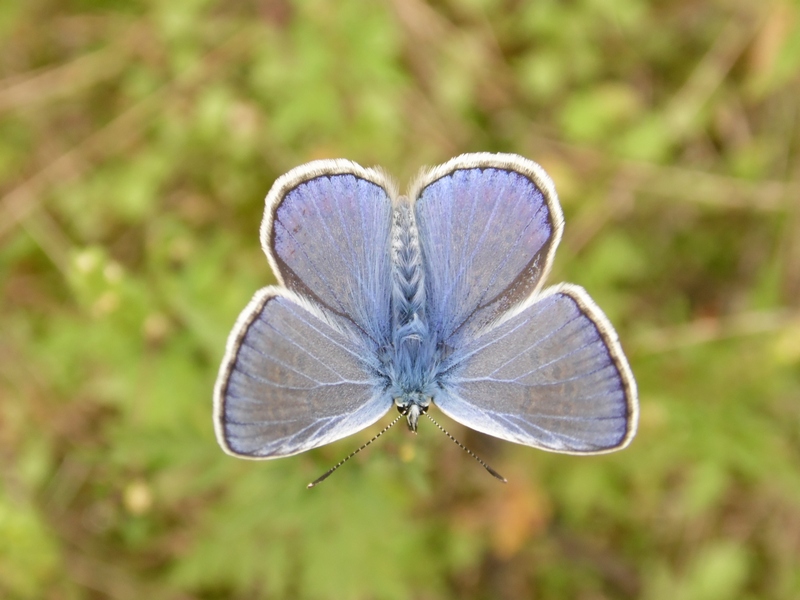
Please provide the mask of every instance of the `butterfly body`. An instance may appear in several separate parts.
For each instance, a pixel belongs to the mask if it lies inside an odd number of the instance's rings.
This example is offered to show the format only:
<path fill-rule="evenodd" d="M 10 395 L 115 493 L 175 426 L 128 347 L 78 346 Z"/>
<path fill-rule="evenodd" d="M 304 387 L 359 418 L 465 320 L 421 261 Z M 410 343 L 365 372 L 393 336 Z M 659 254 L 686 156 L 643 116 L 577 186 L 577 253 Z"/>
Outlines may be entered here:
<path fill-rule="evenodd" d="M 240 316 L 231 334 L 215 388 L 215 427 L 221 447 L 234 456 L 258 459 L 288 456 L 338 439 L 372 424 L 395 405 L 416 432 L 418 418 L 433 404 L 462 424 L 507 440 L 552 451 L 579 454 L 605 453 L 628 445 L 635 432 L 638 412 L 635 382 L 616 335 L 604 315 L 581 288 L 568 284 L 542 289 L 562 232 L 563 220 L 552 183 L 539 165 L 515 155 L 467 154 L 422 173 L 404 197 L 397 194 L 394 184 L 381 172 L 341 160 L 319 161 L 299 167 L 280 178 L 268 195 L 261 231 L 262 245 L 280 285 L 261 289 Z"/>
<path fill-rule="evenodd" d="M 428 324 L 425 309 L 425 277 L 419 238 L 411 205 L 405 197 L 400 197 L 396 203 L 393 222 L 392 243 L 393 268 L 392 293 L 393 328 L 391 362 L 388 366 L 388 380 L 390 384 L 390 395 L 400 411 L 408 417 L 409 429 L 416 431 L 418 416 L 426 411 L 435 393 L 439 362 L 438 352 Z"/>

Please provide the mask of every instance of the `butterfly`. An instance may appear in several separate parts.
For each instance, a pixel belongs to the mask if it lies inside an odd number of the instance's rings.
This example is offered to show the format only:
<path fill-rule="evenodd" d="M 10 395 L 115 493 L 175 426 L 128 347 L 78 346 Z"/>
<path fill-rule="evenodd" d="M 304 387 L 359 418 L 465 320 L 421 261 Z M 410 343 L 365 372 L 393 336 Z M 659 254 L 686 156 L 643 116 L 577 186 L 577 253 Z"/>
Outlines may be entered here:
<path fill-rule="evenodd" d="M 603 313 L 582 288 L 568 283 L 543 288 L 563 231 L 563 216 L 552 181 L 538 164 L 517 155 L 473 152 L 421 172 L 403 196 L 383 170 L 366 168 L 346 160 L 319 160 L 297 167 L 279 178 L 268 194 L 259 237 L 278 284 L 260 289 L 240 315 L 229 337 L 214 390 L 214 421 L 217 440 L 226 453 L 249 460 L 287 457 L 337 440 L 371 426 L 395 406 L 413 431 L 431 404 L 464 426 L 505 440 L 550 451 L 574 454 L 598 454 L 625 448 L 636 433 L 638 409 L 636 384 L 616 333 Z"/>

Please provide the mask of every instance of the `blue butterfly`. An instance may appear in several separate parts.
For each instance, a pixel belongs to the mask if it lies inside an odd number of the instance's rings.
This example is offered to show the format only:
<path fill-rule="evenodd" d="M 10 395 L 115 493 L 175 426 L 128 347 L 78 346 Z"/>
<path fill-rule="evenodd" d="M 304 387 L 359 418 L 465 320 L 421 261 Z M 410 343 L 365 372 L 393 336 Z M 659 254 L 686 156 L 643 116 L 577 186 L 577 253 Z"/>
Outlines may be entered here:
<path fill-rule="evenodd" d="M 214 392 L 214 420 L 217 439 L 227 454 L 250 459 L 269 459 L 293 455 L 342 438 L 370 426 L 396 406 L 413 431 L 432 403 L 458 423 L 498 438 L 550 451 L 575 454 L 598 454 L 625 448 L 636 433 L 638 409 L 636 383 L 612 325 L 583 289 L 568 283 L 542 289 L 562 234 L 563 216 L 552 181 L 538 164 L 516 155 L 479 153 L 463 155 L 419 174 L 404 197 L 385 173 L 344 160 L 315 160 L 280 177 L 268 194 L 260 235 L 263 249 L 280 284 L 260 289 L 239 317 L 229 337 Z"/>

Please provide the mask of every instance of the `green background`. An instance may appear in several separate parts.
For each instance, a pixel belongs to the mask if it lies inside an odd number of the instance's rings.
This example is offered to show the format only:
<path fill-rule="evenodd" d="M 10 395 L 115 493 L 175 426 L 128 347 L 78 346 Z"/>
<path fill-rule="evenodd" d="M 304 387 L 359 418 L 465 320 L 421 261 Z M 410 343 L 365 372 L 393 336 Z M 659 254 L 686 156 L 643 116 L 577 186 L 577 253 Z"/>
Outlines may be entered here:
<path fill-rule="evenodd" d="M 29 0 L 0 2 L 0 597 L 11 599 L 435 599 L 797 599 L 800 591 L 800 3 L 788 0 L 567 0 L 174 1 Z M 304 486 L 370 436 L 374 428 L 330 446 L 280 461 L 255 463 L 228 458 L 216 445 L 211 422 L 211 392 L 229 329 L 255 289 L 275 281 L 257 241 L 264 196 L 277 176 L 313 158 L 342 157 L 384 167 L 404 183 L 421 167 L 470 151 L 511 151 L 540 162 L 556 181 L 567 224 L 551 279 L 584 285 L 616 325 L 641 389 L 640 434 L 625 452 L 601 457 L 563 457 L 488 439 L 432 413 L 510 481 L 502 486 L 427 422 L 416 437 L 398 426 L 313 491 Z"/>

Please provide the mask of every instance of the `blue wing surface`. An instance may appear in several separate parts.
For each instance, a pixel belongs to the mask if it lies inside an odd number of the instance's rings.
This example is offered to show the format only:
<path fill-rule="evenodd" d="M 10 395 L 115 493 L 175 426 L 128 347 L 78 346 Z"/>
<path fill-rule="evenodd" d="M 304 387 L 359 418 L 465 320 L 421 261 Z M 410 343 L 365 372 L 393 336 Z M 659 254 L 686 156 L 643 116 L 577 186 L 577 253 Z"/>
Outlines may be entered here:
<path fill-rule="evenodd" d="M 297 294 L 275 287 L 268 287 L 258 292 L 239 318 L 230 336 L 215 388 L 214 401 L 215 428 L 219 444 L 230 454 L 245 458 L 264 459 L 288 456 L 335 441 L 371 425 L 387 412 L 393 401 L 384 392 L 385 385 L 376 377 L 375 349 L 364 348 L 365 341 L 350 321 L 326 313 Z"/>
<path fill-rule="evenodd" d="M 625 447 L 635 434 L 638 411 L 636 385 L 615 332 L 603 314 L 581 287 L 563 284 L 546 290 L 454 353 L 440 378 L 442 388 L 433 401 L 446 414 L 463 425 L 506 440 L 551 451 L 580 454 L 602 453 Z"/>
<path fill-rule="evenodd" d="M 267 196 L 264 219 L 261 228 L 262 246 L 280 283 L 333 313 L 351 320 L 363 333 L 374 341 L 384 343 L 391 339 L 391 260 L 390 255 L 392 212 L 392 198 L 396 196 L 393 183 L 380 171 L 367 169 L 346 160 L 325 160 L 310 163 L 292 170 L 277 181 Z"/>
<path fill-rule="evenodd" d="M 460 156 L 423 174 L 412 187 L 411 198 L 415 198 L 415 214 L 425 270 L 428 325 L 440 342 L 456 346 L 507 311 L 519 305 L 539 289 L 550 268 L 563 226 L 562 214 L 552 182 L 539 165 L 516 155 L 479 153 Z"/>

